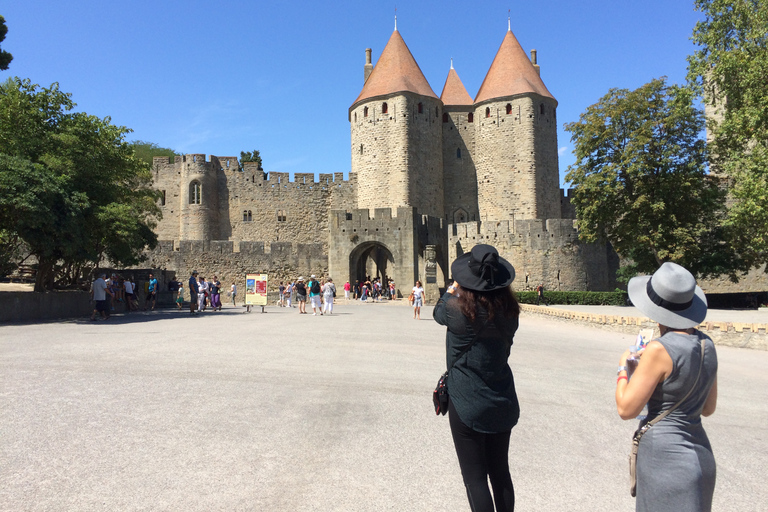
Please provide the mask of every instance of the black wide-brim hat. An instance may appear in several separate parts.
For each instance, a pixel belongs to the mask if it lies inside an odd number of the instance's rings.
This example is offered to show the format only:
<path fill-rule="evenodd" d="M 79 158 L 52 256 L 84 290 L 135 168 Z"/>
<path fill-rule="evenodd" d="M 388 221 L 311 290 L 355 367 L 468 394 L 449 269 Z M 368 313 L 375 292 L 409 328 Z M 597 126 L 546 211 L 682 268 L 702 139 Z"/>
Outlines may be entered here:
<path fill-rule="evenodd" d="M 454 280 L 463 288 L 475 291 L 486 292 L 508 287 L 513 282 L 515 275 L 514 267 L 506 260 L 499 256 L 498 252 L 492 245 L 480 244 L 473 247 L 471 251 L 458 257 L 451 265 L 451 273 Z"/>

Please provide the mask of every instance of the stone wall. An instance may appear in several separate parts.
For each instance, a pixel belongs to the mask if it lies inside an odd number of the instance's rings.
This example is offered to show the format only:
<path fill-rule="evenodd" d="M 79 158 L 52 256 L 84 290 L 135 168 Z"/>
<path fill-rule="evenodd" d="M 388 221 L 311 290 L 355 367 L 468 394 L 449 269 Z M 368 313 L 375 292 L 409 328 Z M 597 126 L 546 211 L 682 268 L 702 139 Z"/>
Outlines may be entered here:
<path fill-rule="evenodd" d="M 84 317 L 92 313 L 94 306 L 90 301 L 90 293 L 81 291 L 61 291 L 45 293 L 38 293 L 26 291 L 18 292 L 0 292 L 0 323 L 15 322 L 36 322 L 66 318 Z"/>
<path fill-rule="evenodd" d="M 474 162 L 475 154 L 475 121 L 469 122 L 469 115 L 474 116 L 474 107 L 470 105 L 465 107 L 453 106 L 447 106 L 443 109 L 448 118 L 443 123 L 442 131 L 443 139 L 444 194 L 446 220 L 453 223 L 465 222 L 479 219 L 477 175 Z"/>
<path fill-rule="evenodd" d="M 275 289 L 280 281 L 293 280 L 300 276 L 307 277 L 312 274 L 328 276 L 328 260 L 327 253 L 322 244 L 307 244 L 284 242 L 274 242 L 268 245 L 263 242 L 240 242 L 236 245 L 231 241 L 161 241 L 156 249 L 147 253 L 148 260 L 142 263 L 142 267 L 172 270 L 176 272 L 177 279 L 186 282 L 194 269 L 202 276 L 209 280 L 216 274 L 227 290 L 233 281 L 241 285 L 246 273 L 268 273 L 270 289 Z"/>
<path fill-rule="evenodd" d="M 476 127 L 474 160 L 477 171 L 478 187 L 478 202 L 481 220 L 510 220 L 556 218 L 560 216 L 559 187 L 559 173 L 557 165 L 557 144 L 554 100 L 532 95 L 526 95 L 504 99 L 496 99 L 475 105 L 475 123 Z"/>
<path fill-rule="evenodd" d="M 515 290 L 533 290 L 541 282 L 547 290 L 574 290 L 613 291 L 617 286 L 614 273 L 618 267 L 618 259 L 611 249 L 601 244 L 586 244 L 579 242 L 574 220 L 564 219 L 476 222 L 448 225 L 448 261 L 470 250 L 475 244 L 486 243 L 495 246 L 500 254 L 511 262 L 516 269 Z"/>
<path fill-rule="evenodd" d="M 154 158 L 155 187 L 164 192 L 163 217 L 156 230 L 161 240 L 231 240 L 237 243 L 242 240 L 288 241 L 306 243 L 319 243 L 327 246 L 328 211 L 332 208 L 353 209 L 357 202 L 357 177 L 352 173 L 348 181 L 343 179 L 343 173 L 321 174 L 318 181 L 314 181 L 314 174 L 297 172 L 291 182 L 288 173 L 270 173 L 266 179 L 255 163 L 247 163 L 241 168 L 236 157 L 211 157 L 207 162 L 204 155 L 185 155 L 172 162 L 170 158 Z M 201 204 L 194 204 L 194 183 L 200 183 Z"/>
<path fill-rule="evenodd" d="M 442 105 L 438 99 L 409 93 L 399 93 L 358 103 L 349 112 L 351 128 L 351 169 L 358 177 L 358 196 L 357 207 L 371 209 L 381 208 L 414 207 L 427 214 L 439 216 L 444 215 L 441 124 L 440 120 Z M 383 113 L 385 103 L 387 112 Z"/>

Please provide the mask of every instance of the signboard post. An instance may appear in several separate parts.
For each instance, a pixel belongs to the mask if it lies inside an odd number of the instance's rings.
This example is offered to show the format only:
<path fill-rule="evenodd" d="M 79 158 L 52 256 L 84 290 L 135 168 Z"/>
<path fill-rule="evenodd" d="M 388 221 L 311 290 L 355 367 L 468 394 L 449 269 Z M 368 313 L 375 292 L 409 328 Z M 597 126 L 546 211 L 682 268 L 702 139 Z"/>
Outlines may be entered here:
<path fill-rule="evenodd" d="M 245 298 L 244 300 L 247 310 L 250 311 L 250 305 L 259 305 L 262 309 L 262 313 L 264 313 L 264 307 L 267 303 L 268 278 L 267 274 L 246 274 Z"/>

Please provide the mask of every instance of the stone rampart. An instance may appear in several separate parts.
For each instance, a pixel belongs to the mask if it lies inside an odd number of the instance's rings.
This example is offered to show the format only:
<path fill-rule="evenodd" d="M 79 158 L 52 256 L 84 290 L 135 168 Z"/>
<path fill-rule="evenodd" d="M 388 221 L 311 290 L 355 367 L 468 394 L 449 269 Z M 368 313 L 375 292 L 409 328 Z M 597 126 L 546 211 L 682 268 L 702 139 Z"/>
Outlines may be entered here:
<path fill-rule="evenodd" d="M 322 244 L 295 244 L 288 242 L 280 242 L 242 241 L 236 244 L 232 241 L 187 240 L 178 242 L 170 241 L 160 241 L 156 249 L 147 253 L 148 261 L 141 263 L 144 267 L 174 270 L 178 279 L 185 283 L 194 269 L 207 279 L 217 276 L 227 291 L 234 280 L 240 286 L 246 273 L 267 273 L 269 277 L 269 285 L 272 291 L 277 288 L 279 282 L 293 280 L 300 276 L 307 277 L 312 274 L 324 277 L 328 273 L 328 256 Z"/>
<path fill-rule="evenodd" d="M 470 250 L 474 245 L 483 243 L 495 246 L 503 257 L 507 258 L 514 266 L 517 274 L 514 286 L 519 290 L 532 290 L 541 282 L 547 290 L 577 290 L 610 291 L 616 289 L 615 272 L 618 267 L 618 260 L 610 248 L 602 244 L 585 244 L 579 241 L 575 221 L 571 219 L 530 220 L 474 222 L 449 225 L 448 230 L 449 261 Z"/>
<path fill-rule="evenodd" d="M 647 317 L 641 317 L 618 315 L 611 315 L 563 310 L 563 309 L 521 304 L 522 311 L 526 314 L 542 315 L 568 321 L 602 327 L 635 335 L 640 329 L 649 328 L 655 328 L 657 324 Z M 716 344 L 721 345 L 762 350 L 768 350 L 768 323 L 749 323 L 714 321 L 701 323 L 697 328 L 712 338 Z"/>

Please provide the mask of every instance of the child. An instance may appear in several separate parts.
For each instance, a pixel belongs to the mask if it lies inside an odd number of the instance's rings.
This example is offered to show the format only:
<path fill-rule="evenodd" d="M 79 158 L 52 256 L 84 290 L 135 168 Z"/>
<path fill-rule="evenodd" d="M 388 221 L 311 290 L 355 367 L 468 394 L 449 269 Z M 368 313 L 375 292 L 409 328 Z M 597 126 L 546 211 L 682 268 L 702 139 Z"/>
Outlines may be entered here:
<path fill-rule="evenodd" d="M 177 299 L 176 297 L 176 301 L 177 307 L 180 311 L 181 310 L 183 305 L 184 299 L 184 288 L 182 283 L 179 284 Z"/>

